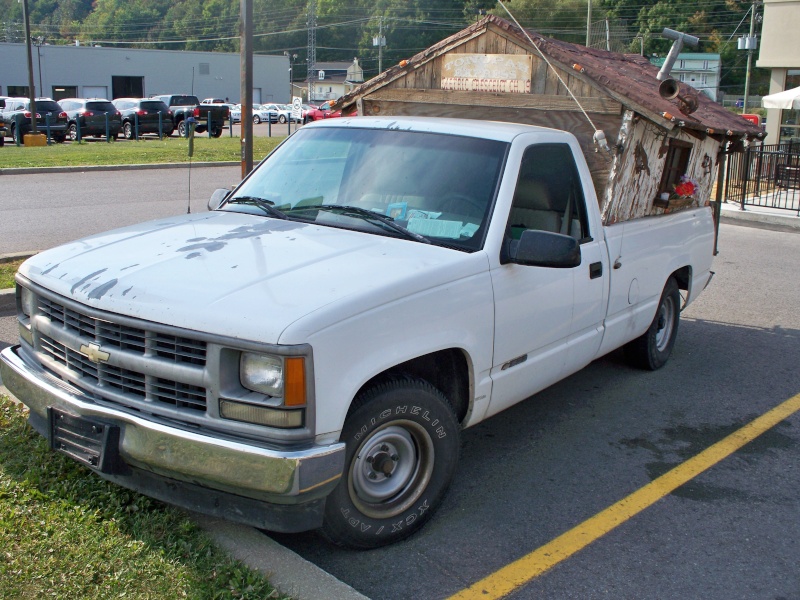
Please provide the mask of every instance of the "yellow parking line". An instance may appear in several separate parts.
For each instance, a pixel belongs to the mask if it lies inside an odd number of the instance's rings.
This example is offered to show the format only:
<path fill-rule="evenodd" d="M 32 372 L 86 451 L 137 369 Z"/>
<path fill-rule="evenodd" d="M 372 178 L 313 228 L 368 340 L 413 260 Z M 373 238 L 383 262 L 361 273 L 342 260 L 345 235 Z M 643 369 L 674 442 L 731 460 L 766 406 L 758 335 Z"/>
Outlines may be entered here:
<path fill-rule="evenodd" d="M 800 409 L 800 393 L 769 411 L 705 450 L 628 496 L 541 547 L 452 596 L 449 600 L 489 600 L 501 598 L 535 578 L 596 540 L 730 455 Z"/>

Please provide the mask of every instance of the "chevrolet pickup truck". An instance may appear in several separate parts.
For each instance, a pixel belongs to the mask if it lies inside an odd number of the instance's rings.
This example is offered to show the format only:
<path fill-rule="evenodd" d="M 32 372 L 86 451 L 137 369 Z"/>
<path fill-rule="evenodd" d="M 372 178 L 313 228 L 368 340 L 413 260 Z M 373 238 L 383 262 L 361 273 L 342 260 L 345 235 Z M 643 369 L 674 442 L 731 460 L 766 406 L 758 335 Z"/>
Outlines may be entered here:
<path fill-rule="evenodd" d="M 155 95 L 151 97 L 165 103 L 170 109 L 172 113 L 173 129 L 178 131 L 179 137 L 186 137 L 190 119 L 194 119 L 196 133 L 202 133 L 208 131 L 210 123 L 211 136 L 216 138 L 221 136 L 224 128 L 225 122 L 229 117 L 229 109 L 227 105 L 201 104 L 196 96 L 182 94 Z"/>
<path fill-rule="evenodd" d="M 714 232 L 710 207 L 698 208 L 603 226 L 588 167 L 573 134 L 532 126 L 451 119 L 346 117 L 309 124 L 288 138 L 233 190 L 220 189 L 211 198 L 208 212 L 172 217 L 97 235 L 37 254 L 19 268 L 16 290 L 21 343 L 1 353 L 0 372 L 7 389 L 30 408 L 29 421 L 52 445 L 107 479 L 171 503 L 270 530 L 292 532 L 319 528 L 326 539 L 348 547 L 371 548 L 406 538 L 428 521 L 445 494 L 458 462 L 461 431 L 523 400 L 621 346 L 633 365 L 653 370 L 664 366 L 674 347 L 681 309 L 695 299 L 710 280 Z"/>

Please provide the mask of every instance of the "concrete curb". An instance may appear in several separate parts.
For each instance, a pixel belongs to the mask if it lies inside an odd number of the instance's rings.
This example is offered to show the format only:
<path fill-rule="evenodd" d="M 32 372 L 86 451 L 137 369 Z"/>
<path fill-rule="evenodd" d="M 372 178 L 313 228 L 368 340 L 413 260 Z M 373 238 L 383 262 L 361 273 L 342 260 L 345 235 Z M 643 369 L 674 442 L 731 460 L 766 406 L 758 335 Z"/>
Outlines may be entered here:
<path fill-rule="evenodd" d="M 370 599 L 305 559 L 274 541 L 266 535 L 253 528 L 195 514 L 195 521 L 214 539 L 215 543 L 226 550 L 236 559 L 241 561 L 251 568 L 259 571 L 268 577 L 271 584 L 281 592 L 297 600 L 368 600 Z"/>
<path fill-rule="evenodd" d="M 8 317 L 16 315 L 16 299 L 15 290 L 13 288 L 5 290 L 0 290 L 0 317 Z"/>
<path fill-rule="evenodd" d="M 0 169 L 0 176 L 5 175 L 16 175 L 58 173 L 85 172 L 114 171 L 158 169 L 170 169 L 189 168 L 190 163 L 192 167 L 221 167 L 240 166 L 240 162 L 225 161 L 225 162 L 162 163 L 152 164 L 110 165 L 73 166 L 53 167 L 9 168 Z"/>
<path fill-rule="evenodd" d="M 743 211 L 737 206 L 733 206 L 729 204 L 727 208 L 724 207 L 721 212 L 721 216 L 722 222 L 737 223 L 757 225 L 765 225 L 783 227 L 800 230 L 800 217 L 761 212 L 756 212 L 756 209 L 749 208 Z M 792 211 L 786 211 L 788 214 Z"/>

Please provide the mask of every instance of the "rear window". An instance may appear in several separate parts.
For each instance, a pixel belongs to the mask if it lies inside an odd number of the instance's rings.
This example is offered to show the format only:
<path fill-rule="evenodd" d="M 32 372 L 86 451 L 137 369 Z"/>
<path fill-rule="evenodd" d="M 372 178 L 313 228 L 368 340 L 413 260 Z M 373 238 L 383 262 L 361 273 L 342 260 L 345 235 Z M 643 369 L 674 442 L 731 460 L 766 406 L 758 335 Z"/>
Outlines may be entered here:
<path fill-rule="evenodd" d="M 160 101 L 143 101 L 140 105 L 142 109 L 150 110 L 167 111 L 168 109 L 167 105 Z"/>
<path fill-rule="evenodd" d="M 115 112 L 116 108 L 114 106 L 109 100 L 105 102 L 87 102 L 86 107 L 88 110 L 102 112 Z"/>
<path fill-rule="evenodd" d="M 61 107 L 56 101 L 50 101 L 36 100 L 36 107 L 37 111 L 57 112 L 61 112 Z"/>
<path fill-rule="evenodd" d="M 172 106 L 182 106 L 195 105 L 199 104 L 197 97 L 191 96 L 173 96 L 171 102 Z"/>

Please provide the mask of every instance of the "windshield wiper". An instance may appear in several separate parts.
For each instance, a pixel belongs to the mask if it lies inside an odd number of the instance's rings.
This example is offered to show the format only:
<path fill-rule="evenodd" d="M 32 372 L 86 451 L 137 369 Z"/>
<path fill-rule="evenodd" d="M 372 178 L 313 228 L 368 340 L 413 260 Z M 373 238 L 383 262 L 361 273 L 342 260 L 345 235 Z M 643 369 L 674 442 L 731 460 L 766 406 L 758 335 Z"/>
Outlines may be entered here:
<path fill-rule="evenodd" d="M 423 243 L 430 244 L 434 243 L 430 239 L 420 234 L 411 231 L 395 222 L 393 218 L 361 207 L 346 205 L 329 205 L 320 204 L 298 207 L 292 210 L 302 211 L 307 210 L 324 210 L 347 216 L 357 217 L 369 221 L 376 221 L 403 235 L 407 238 Z"/>
<path fill-rule="evenodd" d="M 244 204 L 257 206 L 270 216 L 281 219 L 288 219 L 287 215 L 274 207 L 274 202 L 263 198 L 252 196 L 239 196 L 227 199 L 226 203 L 235 204 Z"/>

